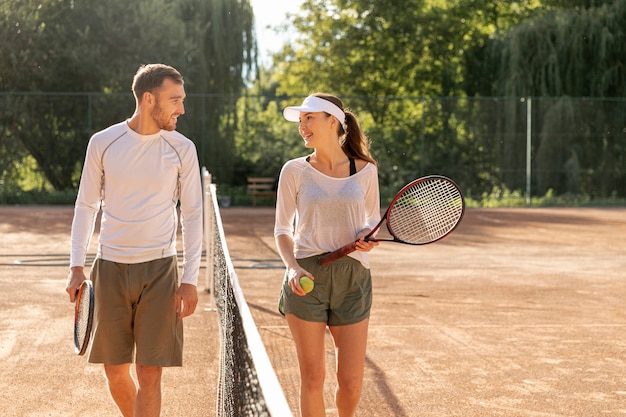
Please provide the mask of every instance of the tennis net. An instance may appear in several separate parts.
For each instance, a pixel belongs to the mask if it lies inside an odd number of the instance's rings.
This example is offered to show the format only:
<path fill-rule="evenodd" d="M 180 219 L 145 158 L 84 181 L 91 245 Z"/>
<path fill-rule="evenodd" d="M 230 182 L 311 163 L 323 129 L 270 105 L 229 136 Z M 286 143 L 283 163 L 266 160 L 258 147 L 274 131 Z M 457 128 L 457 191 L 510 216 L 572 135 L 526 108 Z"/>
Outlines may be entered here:
<path fill-rule="evenodd" d="M 285 417 L 292 416 L 283 392 L 270 361 L 242 291 L 228 251 L 217 200 L 215 185 L 211 183 L 211 176 L 204 167 L 202 173 L 204 193 L 204 229 L 207 266 L 206 271 L 207 287 L 212 294 L 217 313 L 220 332 L 220 361 L 217 393 L 216 416 L 262 416 Z"/>

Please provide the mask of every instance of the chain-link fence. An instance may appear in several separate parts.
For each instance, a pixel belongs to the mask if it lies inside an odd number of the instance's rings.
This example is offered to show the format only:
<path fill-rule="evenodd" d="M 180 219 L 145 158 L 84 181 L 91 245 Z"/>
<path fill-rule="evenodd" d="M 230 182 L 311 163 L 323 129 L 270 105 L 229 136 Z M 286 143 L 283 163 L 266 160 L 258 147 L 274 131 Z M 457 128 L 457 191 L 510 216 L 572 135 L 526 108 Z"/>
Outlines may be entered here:
<path fill-rule="evenodd" d="M 391 194 L 410 179 L 429 174 L 441 174 L 453 178 L 469 196 L 476 200 L 516 194 L 530 204 L 530 198 L 551 195 L 585 199 L 591 201 L 605 199 L 623 199 L 626 195 L 626 99 L 602 99 L 559 97 L 508 98 L 494 97 L 469 98 L 433 97 L 343 97 L 344 103 L 357 114 L 371 140 L 372 152 L 378 162 L 383 196 Z M 28 156 L 34 158 L 41 173 L 58 189 L 76 187 L 87 142 L 92 133 L 130 116 L 134 108 L 132 94 L 68 93 L 0 93 L 0 177 L 6 187 L 21 160 Z M 295 124 L 285 122 L 281 115 L 283 106 L 300 103 L 303 97 L 232 96 L 189 94 L 186 101 L 186 115 L 179 120 L 179 130 L 196 142 L 201 165 L 209 168 L 218 183 L 227 186 L 243 186 L 246 176 L 277 175 L 284 160 L 310 152 L 301 143 Z"/>

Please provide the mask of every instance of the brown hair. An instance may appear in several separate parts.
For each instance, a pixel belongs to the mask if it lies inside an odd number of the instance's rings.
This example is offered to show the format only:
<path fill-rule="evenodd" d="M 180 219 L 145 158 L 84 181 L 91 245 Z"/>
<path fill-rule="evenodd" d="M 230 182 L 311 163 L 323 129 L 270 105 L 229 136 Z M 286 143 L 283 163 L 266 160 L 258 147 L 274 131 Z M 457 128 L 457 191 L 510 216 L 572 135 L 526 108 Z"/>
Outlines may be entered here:
<path fill-rule="evenodd" d="M 364 160 L 376 164 L 376 162 L 372 156 L 369 149 L 370 142 L 368 137 L 362 131 L 356 115 L 349 110 L 345 109 L 341 100 L 334 95 L 318 92 L 311 95 L 329 101 L 341 109 L 346 114 L 345 123 L 348 131 L 346 132 L 340 122 L 338 129 L 338 133 L 341 139 L 341 146 L 345 154 L 349 157 Z"/>
<path fill-rule="evenodd" d="M 137 101 L 140 101 L 143 96 L 146 92 L 155 93 L 163 83 L 164 79 L 169 79 L 177 84 L 185 84 L 182 75 L 174 68 L 170 66 L 162 64 L 149 64 L 140 66 L 133 79 L 132 90 Z"/>

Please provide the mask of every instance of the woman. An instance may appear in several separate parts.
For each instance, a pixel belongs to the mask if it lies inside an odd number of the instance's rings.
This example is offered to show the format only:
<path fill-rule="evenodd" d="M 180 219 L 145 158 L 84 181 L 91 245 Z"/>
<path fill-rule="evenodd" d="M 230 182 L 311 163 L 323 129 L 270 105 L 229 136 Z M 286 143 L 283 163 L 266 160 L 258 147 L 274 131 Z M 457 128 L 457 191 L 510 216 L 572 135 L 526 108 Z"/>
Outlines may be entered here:
<path fill-rule="evenodd" d="M 377 167 L 369 152 L 369 144 L 354 114 L 344 109 L 341 100 L 332 95 L 317 93 L 307 97 L 300 107 L 287 107 L 283 114 L 288 121 L 299 122 L 299 132 L 308 148 L 315 149 L 310 155 L 288 161 L 282 168 L 278 185 L 275 236 L 278 251 L 287 269 L 281 290 L 279 308 L 286 318 L 296 346 L 301 378 L 300 395 L 301 414 L 305 417 L 325 415 L 323 392 L 325 373 L 325 355 L 324 342 L 327 325 L 336 347 L 337 388 L 335 399 L 339 417 L 354 416 L 361 395 L 372 292 L 371 279 L 367 254 L 378 242 L 367 242 L 363 239 L 376 225 L 380 219 L 380 209 Z M 318 266 L 319 256 L 332 251 L 352 241 L 358 241 L 356 251 L 325 267 Z M 301 276 L 311 277 L 315 285 L 311 293 L 305 293 L 299 282 Z"/>

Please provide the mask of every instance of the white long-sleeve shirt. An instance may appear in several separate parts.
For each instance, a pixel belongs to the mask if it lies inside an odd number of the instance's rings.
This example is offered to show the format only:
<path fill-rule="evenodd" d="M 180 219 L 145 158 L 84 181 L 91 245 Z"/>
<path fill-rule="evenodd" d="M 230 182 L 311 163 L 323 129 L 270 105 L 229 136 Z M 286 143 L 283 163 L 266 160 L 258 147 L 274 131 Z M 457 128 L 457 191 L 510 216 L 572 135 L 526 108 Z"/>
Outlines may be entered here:
<path fill-rule="evenodd" d="M 101 208 L 102 214 L 97 257 L 114 262 L 132 264 L 177 255 L 176 241 L 178 221 L 177 204 L 180 199 L 180 207 L 183 243 L 183 272 L 180 282 L 197 285 L 202 246 L 202 190 L 195 144 L 177 131 L 162 131 L 153 135 L 141 135 L 132 130 L 125 121 L 110 127 L 93 135 L 89 142 L 77 197 L 71 235 L 71 247 L 70 266 L 84 266 L 88 247 L 93 234 L 96 217 Z"/>
<path fill-rule="evenodd" d="M 294 242 L 295 258 L 299 259 L 333 251 L 355 240 L 358 233 L 365 229 L 373 229 L 380 220 L 380 202 L 377 167 L 370 163 L 354 175 L 344 178 L 330 177 L 316 170 L 303 157 L 288 161 L 282 168 L 278 186 L 274 236 L 289 235 Z M 362 263 L 365 267 L 369 269 L 369 260 L 366 252 L 356 251 L 349 255 Z"/>

